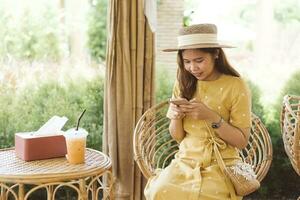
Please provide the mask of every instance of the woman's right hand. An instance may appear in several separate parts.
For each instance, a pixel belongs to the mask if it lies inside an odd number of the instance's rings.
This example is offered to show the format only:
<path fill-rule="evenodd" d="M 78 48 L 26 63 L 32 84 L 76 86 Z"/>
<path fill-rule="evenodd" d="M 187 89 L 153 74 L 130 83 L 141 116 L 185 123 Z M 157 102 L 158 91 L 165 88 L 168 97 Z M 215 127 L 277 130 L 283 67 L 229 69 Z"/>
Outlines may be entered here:
<path fill-rule="evenodd" d="M 169 119 L 174 120 L 181 120 L 185 117 L 185 113 L 179 108 L 181 107 L 172 103 L 170 103 L 169 108 L 167 112 L 167 115 L 166 115 Z"/>

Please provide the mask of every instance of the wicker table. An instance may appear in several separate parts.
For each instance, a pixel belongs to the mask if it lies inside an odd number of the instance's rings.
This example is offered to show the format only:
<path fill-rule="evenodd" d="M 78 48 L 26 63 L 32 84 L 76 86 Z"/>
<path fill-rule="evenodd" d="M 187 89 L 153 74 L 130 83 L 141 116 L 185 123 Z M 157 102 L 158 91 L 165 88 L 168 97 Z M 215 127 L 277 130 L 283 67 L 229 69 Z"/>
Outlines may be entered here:
<path fill-rule="evenodd" d="M 86 160 L 84 164 L 74 165 L 69 164 L 65 158 L 59 158 L 27 162 L 26 162 L 16 157 L 14 149 L 4 149 L 0 150 L 0 200 L 13 199 L 24 200 L 31 199 L 34 192 L 42 189 L 47 192 L 47 200 L 53 200 L 58 198 L 57 191 L 66 187 L 78 196 L 78 199 L 82 200 L 89 199 L 112 199 L 112 185 L 111 162 L 108 156 L 98 151 L 87 148 L 85 156 Z"/>

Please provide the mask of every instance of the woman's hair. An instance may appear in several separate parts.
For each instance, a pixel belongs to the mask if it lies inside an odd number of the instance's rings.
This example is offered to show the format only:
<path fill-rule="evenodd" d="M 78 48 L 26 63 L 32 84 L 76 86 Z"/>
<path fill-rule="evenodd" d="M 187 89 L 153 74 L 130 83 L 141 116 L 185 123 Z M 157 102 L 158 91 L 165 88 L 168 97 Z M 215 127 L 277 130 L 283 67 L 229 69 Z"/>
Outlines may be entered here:
<path fill-rule="evenodd" d="M 190 72 L 186 70 L 184 66 L 182 54 L 184 50 L 179 50 L 177 56 L 177 62 L 179 67 L 177 73 L 177 78 L 179 82 L 179 86 L 181 97 L 185 98 L 189 100 L 192 98 L 196 90 L 197 82 L 197 78 L 193 76 Z M 229 63 L 224 52 L 221 48 L 202 48 L 198 50 L 211 54 L 214 58 L 214 54 L 219 56 L 215 59 L 215 63 L 214 67 L 221 73 L 238 77 L 240 77 L 240 75 Z"/>

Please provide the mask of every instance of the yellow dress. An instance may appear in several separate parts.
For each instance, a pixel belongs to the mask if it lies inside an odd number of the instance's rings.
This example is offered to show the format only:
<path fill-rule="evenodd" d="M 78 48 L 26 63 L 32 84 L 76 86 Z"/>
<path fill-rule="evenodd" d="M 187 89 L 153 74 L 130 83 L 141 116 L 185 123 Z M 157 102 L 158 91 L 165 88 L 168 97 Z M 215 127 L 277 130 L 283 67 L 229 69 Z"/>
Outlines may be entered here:
<path fill-rule="evenodd" d="M 186 136 L 180 143 L 178 152 L 168 167 L 156 170 L 156 175 L 149 179 L 144 191 L 145 196 L 147 200 L 223 200 L 242 199 L 242 197 L 233 198 L 230 192 L 234 192 L 233 185 L 226 180 L 217 163 L 213 150 L 213 145 L 208 129 L 210 128 L 214 135 L 213 128 L 208 127 L 203 120 L 196 120 L 186 117 L 182 120 Z M 249 128 L 251 125 L 251 101 L 249 89 L 241 78 L 223 74 L 217 80 L 211 81 L 198 81 L 196 91 L 194 97 L 202 102 L 211 109 L 218 113 L 226 121 L 232 125 L 239 128 Z M 239 154 L 237 149 L 228 144 L 219 150 L 226 165 L 230 165 L 235 163 L 240 159 Z M 173 97 L 179 97 L 178 81 L 174 86 Z"/>

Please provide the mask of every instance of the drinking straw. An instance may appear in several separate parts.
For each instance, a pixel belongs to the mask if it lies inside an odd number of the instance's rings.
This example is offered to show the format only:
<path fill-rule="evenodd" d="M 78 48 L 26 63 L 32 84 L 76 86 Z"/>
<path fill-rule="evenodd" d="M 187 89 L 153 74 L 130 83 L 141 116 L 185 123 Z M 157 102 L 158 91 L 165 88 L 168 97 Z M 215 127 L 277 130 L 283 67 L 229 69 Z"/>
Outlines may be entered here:
<path fill-rule="evenodd" d="M 79 117 L 77 121 L 77 125 L 75 130 L 78 131 L 80 121 L 86 110 L 85 108 L 84 110 Z"/>

